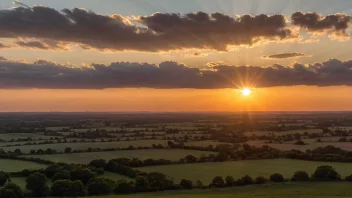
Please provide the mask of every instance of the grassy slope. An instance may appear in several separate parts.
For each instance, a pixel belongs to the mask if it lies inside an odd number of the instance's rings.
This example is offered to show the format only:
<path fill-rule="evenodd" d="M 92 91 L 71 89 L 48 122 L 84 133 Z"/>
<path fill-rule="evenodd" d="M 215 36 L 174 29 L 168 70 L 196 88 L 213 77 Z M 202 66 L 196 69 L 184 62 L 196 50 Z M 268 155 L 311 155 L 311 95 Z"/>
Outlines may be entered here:
<path fill-rule="evenodd" d="M 313 183 L 307 182 L 309 183 L 286 183 L 282 184 L 256 185 L 251 186 L 217 189 L 195 190 L 169 191 L 150 193 L 145 193 L 126 195 L 112 195 L 100 197 L 101 198 L 150 198 L 160 197 L 171 198 L 239 198 L 259 198 L 263 197 L 268 198 L 329 198 L 348 197 L 352 197 L 352 183 L 342 182 L 338 182 L 334 183 L 328 182 Z"/>
<path fill-rule="evenodd" d="M 224 176 L 231 175 L 238 179 L 238 178 L 247 174 L 253 177 L 262 176 L 268 177 L 274 173 L 281 173 L 287 178 L 291 177 L 295 171 L 300 170 L 308 171 L 309 175 L 313 173 L 317 166 L 322 165 L 332 165 L 343 177 L 352 174 L 352 163 L 340 163 L 318 162 L 284 159 L 272 159 L 270 160 L 249 160 L 225 162 L 211 163 L 188 164 L 176 165 L 158 166 L 144 167 L 139 169 L 146 172 L 151 172 L 155 171 L 163 173 L 174 178 L 176 182 L 183 178 L 187 179 L 200 180 L 205 184 L 209 184 L 215 176 Z"/>

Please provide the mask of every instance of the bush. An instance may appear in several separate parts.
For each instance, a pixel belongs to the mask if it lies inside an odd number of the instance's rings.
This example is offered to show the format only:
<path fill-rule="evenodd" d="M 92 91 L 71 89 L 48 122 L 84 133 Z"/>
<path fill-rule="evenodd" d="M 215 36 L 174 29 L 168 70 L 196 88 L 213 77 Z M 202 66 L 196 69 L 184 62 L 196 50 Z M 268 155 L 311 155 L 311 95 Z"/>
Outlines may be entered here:
<path fill-rule="evenodd" d="M 35 197 L 43 197 L 47 196 L 50 192 L 50 190 L 46 183 L 47 183 L 47 178 L 44 174 L 40 173 L 36 172 L 38 173 L 34 173 L 28 176 L 26 180 L 26 188 L 31 191 L 31 195 Z"/>
<path fill-rule="evenodd" d="M 322 165 L 324 166 L 319 166 L 312 175 L 312 179 L 317 180 L 325 181 L 329 181 L 340 180 L 340 176 L 335 170 L 333 167 L 326 165 Z"/>
<path fill-rule="evenodd" d="M 70 186 L 67 190 L 67 196 L 72 197 L 76 197 L 85 196 L 86 194 L 85 188 L 83 184 L 80 180 L 75 180 L 77 181 L 73 181 Z"/>
<path fill-rule="evenodd" d="M 351 182 L 352 182 L 352 173 L 350 176 L 346 176 L 345 180 Z"/>
<path fill-rule="evenodd" d="M 24 196 L 23 192 L 19 186 L 15 184 L 10 182 L 11 183 L 7 183 L 4 187 L 0 189 L 0 197 L 9 198 L 23 198 Z"/>
<path fill-rule="evenodd" d="M 142 176 L 137 176 L 135 179 L 135 185 L 136 191 L 140 192 L 144 191 L 147 191 L 149 188 L 149 183 L 146 177 Z"/>
<path fill-rule="evenodd" d="M 242 186 L 245 185 L 249 185 L 254 183 L 253 179 L 249 176 L 247 175 L 246 175 L 240 179 L 236 181 L 236 185 Z"/>
<path fill-rule="evenodd" d="M 10 178 L 8 174 L 2 171 L 0 171 L 0 187 L 5 185 L 6 183 L 9 179 Z"/>
<path fill-rule="evenodd" d="M 225 183 L 222 177 L 221 176 L 217 176 L 213 178 L 211 185 L 212 187 L 216 187 L 221 188 L 219 187 L 224 187 Z"/>
<path fill-rule="evenodd" d="M 191 181 L 192 180 L 182 179 L 180 183 L 180 186 L 185 189 L 192 189 L 193 187 L 193 182 Z"/>
<path fill-rule="evenodd" d="M 62 197 L 67 195 L 69 193 L 67 193 L 69 188 L 72 184 L 73 183 L 69 180 L 57 180 L 52 184 L 51 191 L 51 195 L 55 197 Z"/>
<path fill-rule="evenodd" d="M 267 182 L 267 179 L 265 177 L 259 176 L 260 177 L 256 177 L 255 182 L 255 184 L 263 184 Z"/>
<path fill-rule="evenodd" d="M 90 179 L 87 184 L 87 188 L 89 196 L 90 195 L 104 195 L 109 194 L 114 190 L 116 186 L 116 182 L 110 179 L 102 177 L 96 177 L 91 179 Z"/>
<path fill-rule="evenodd" d="M 303 171 L 296 171 L 293 176 L 292 179 L 292 181 L 307 181 L 309 180 L 309 176 L 308 173 L 307 173 Z"/>
<path fill-rule="evenodd" d="M 114 190 L 116 194 L 125 194 L 134 192 L 134 186 L 133 182 L 129 182 L 123 179 L 118 181 L 117 180 L 117 184 L 115 189 Z"/>
<path fill-rule="evenodd" d="M 272 174 L 270 177 L 270 181 L 275 182 L 284 182 L 284 179 L 282 175 L 278 173 L 274 173 L 276 174 Z"/>
<path fill-rule="evenodd" d="M 70 175 L 68 171 L 64 170 L 64 171 L 57 172 L 57 173 L 53 175 L 52 180 L 53 184 L 56 180 L 70 180 Z"/>
<path fill-rule="evenodd" d="M 203 188 L 204 187 L 203 183 L 199 180 L 197 180 L 195 184 L 195 187 L 198 188 Z"/>
<path fill-rule="evenodd" d="M 231 186 L 235 185 L 235 181 L 234 177 L 230 176 L 226 176 L 225 181 L 227 186 Z"/>

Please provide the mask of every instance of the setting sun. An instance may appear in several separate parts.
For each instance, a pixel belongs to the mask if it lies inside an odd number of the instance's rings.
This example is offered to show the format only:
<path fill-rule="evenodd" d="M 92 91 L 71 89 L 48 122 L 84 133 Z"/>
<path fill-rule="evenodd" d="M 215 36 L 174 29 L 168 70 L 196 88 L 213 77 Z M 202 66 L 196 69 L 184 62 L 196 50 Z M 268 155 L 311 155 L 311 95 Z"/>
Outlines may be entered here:
<path fill-rule="evenodd" d="M 251 94 L 251 90 L 247 88 L 245 88 L 241 90 L 242 94 L 245 96 L 247 96 Z"/>

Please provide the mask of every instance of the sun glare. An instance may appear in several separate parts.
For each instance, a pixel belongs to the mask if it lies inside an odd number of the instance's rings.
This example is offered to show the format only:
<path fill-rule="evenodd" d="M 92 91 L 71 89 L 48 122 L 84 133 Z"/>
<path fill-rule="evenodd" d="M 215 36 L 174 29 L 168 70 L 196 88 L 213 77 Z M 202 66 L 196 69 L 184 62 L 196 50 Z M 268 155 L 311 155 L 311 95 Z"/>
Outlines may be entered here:
<path fill-rule="evenodd" d="M 241 90 L 242 94 L 245 96 L 247 96 L 251 94 L 251 90 L 247 88 L 245 88 Z"/>

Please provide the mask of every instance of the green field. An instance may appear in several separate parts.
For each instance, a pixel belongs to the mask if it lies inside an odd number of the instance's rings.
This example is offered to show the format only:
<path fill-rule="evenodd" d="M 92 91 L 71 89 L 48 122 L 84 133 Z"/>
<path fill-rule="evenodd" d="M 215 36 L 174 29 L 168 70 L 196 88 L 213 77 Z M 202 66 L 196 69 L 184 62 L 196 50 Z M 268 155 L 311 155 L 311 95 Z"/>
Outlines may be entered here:
<path fill-rule="evenodd" d="M 1 133 L 0 135 L 0 139 L 6 140 L 7 141 L 13 139 L 15 140 L 19 138 L 31 138 L 37 140 L 40 138 L 43 139 L 57 138 L 59 136 L 46 136 L 41 133 Z"/>
<path fill-rule="evenodd" d="M 178 160 L 190 154 L 198 157 L 204 154 L 208 155 L 209 154 L 214 154 L 214 152 L 200 151 L 189 150 L 177 149 L 166 149 L 168 150 L 162 149 L 163 150 L 157 149 L 146 149 L 144 150 L 123 150 L 119 151 L 99 152 L 76 153 L 68 154 L 44 155 L 28 155 L 23 157 L 32 157 L 39 158 L 56 162 L 63 162 L 72 163 L 87 164 L 91 161 L 95 159 L 103 159 L 107 160 L 118 158 L 132 158 L 149 159 L 147 158 L 155 159 L 159 159 Z"/>
<path fill-rule="evenodd" d="M 39 164 L 37 163 L 24 161 L 7 159 L 0 159 L 0 171 L 9 172 L 13 172 L 20 171 L 24 169 L 36 169 L 45 168 L 46 166 L 47 165 Z"/>
<path fill-rule="evenodd" d="M 273 134 L 277 136 L 282 135 L 294 134 L 297 133 L 302 134 L 306 132 L 309 134 L 312 133 L 321 133 L 324 131 L 321 129 L 300 129 L 302 130 L 297 130 L 283 131 L 279 132 L 275 131 L 262 131 L 246 132 L 245 133 L 246 136 L 257 135 L 269 135 Z"/>
<path fill-rule="evenodd" d="M 65 148 L 70 147 L 74 150 L 74 149 L 78 149 L 83 150 L 90 148 L 99 148 L 103 149 L 110 148 L 126 148 L 130 146 L 139 147 L 137 146 L 150 147 L 154 144 L 160 144 L 165 145 L 168 143 L 164 140 L 137 140 L 135 141 L 128 141 L 110 142 L 106 142 L 84 143 L 64 143 L 56 144 L 34 145 L 15 146 L 11 147 L 3 147 L 4 151 L 13 151 L 18 148 L 20 148 L 22 152 L 27 153 L 28 153 L 33 149 L 37 150 L 38 149 L 42 149 L 44 150 L 48 148 L 54 149 L 58 151 L 64 151 Z"/>
<path fill-rule="evenodd" d="M 208 185 L 215 176 L 224 176 L 230 175 L 236 178 L 239 178 L 245 175 L 249 175 L 253 177 L 262 176 L 268 177 L 274 173 L 280 173 L 285 176 L 283 177 L 290 178 L 295 171 L 302 170 L 312 174 L 318 165 L 332 165 L 342 176 L 346 176 L 352 174 L 352 163 L 340 163 L 318 162 L 284 159 L 271 159 L 269 160 L 245 160 L 239 161 L 219 162 L 209 163 L 187 164 L 174 165 L 156 166 L 138 168 L 142 171 L 149 172 L 153 172 L 155 171 L 163 173 L 175 179 L 175 181 L 179 181 L 184 178 L 195 181 L 199 179 L 199 180 Z"/>
<path fill-rule="evenodd" d="M 286 143 L 286 142 L 279 144 L 281 143 L 267 143 L 269 144 L 263 143 L 266 141 L 249 141 L 247 142 L 248 144 L 253 146 L 260 147 L 264 145 L 267 145 L 273 148 L 275 148 L 281 150 L 291 150 L 293 149 L 298 150 L 305 151 L 308 149 L 312 149 L 310 150 L 320 147 L 324 147 L 330 145 L 341 148 L 341 149 L 345 150 L 352 151 L 352 143 L 350 142 L 314 142 L 306 141 L 303 139 L 304 142 L 308 144 L 306 145 L 296 145 L 293 143 Z"/>
<path fill-rule="evenodd" d="M 254 185 L 242 187 L 238 187 L 218 189 L 209 189 L 201 190 L 197 189 L 193 190 L 167 191 L 148 193 L 143 193 L 127 195 L 114 195 L 104 196 L 100 198 L 170 198 L 264 198 L 284 198 L 329 198 L 352 197 L 352 192 L 351 183 L 343 182 L 324 182 L 316 183 L 310 182 L 308 183 L 288 183 L 278 184 L 258 185 Z"/>

